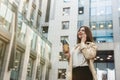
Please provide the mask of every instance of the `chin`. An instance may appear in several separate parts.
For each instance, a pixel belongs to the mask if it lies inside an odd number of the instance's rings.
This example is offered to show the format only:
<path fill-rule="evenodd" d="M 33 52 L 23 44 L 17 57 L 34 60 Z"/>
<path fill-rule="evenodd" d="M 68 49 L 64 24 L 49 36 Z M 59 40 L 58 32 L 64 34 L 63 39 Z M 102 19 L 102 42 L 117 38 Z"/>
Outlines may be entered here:
<path fill-rule="evenodd" d="M 81 36 L 78 37 L 81 39 Z"/>

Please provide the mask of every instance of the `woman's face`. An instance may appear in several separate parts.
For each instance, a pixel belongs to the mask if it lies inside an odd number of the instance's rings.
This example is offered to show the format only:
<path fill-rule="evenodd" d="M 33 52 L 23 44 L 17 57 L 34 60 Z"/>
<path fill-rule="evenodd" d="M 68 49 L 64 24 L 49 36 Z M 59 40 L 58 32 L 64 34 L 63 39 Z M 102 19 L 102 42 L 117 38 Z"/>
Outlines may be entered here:
<path fill-rule="evenodd" d="M 87 34 L 85 32 L 85 28 L 83 26 L 78 32 L 77 34 L 80 39 L 81 39 L 84 34 Z"/>

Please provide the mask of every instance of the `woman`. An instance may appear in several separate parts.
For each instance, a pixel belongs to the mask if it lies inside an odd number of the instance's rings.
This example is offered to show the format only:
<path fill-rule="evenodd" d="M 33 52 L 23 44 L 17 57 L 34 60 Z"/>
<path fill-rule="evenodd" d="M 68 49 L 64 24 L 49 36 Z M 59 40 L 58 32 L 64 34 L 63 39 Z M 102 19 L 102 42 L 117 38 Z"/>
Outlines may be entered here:
<path fill-rule="evenodd" d="M 97 47 L 96 46 L 94 42 L 93 44 L 93 39 L 92 34 L 90 28 L 89 28 L 86 26 L 81 26 L 77 33 L 77 45 L 73 48 L 74 49 L 70 51 L 72 52 L 69 51 L 66 53 L 65 54 L 69 61 L 69 64 L 72 64 L 72 80 L 97 80 L 97 77 L 93 62 L 94 62 L 94 59 L 96 55 L 96 51 Z M 63 48 L 63 52 L 65 52 L 64 50 Z"/>

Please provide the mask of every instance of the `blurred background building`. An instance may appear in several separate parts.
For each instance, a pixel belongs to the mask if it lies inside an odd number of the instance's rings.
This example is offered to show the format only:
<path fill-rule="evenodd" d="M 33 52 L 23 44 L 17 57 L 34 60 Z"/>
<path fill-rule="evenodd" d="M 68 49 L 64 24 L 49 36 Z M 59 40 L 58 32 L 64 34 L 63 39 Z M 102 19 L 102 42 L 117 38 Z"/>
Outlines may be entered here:
<path fill-rule="evenodd" d="M 0 0 L 0 80 L 69 80 L 68 69 L 68 63 L 66 58 L 63 53 L 62 49 L 62 45 L 61 41 L 64 40 L 68 41 L 70 48 L 71 49 L 76 43 L 77 35 L 77 31 L 82 25 L 86 25 L 90 27 L 92 31 L 94 39 L 98 47 L 96 59 L 95 57 L 95 65 L 97 72 L 98 80 L 119 80 L 120 78 L 120 63 L 119 65 L 120 57 L 120 5 L 120 0 Z"/>
<path fill-rule="evenodd" d="M 50 59 L 51 53 L 51 49 L 52 45 L 51 44 L 42 34 L 41 26 L 47 26 L 47 23 L 45 22 L 46 18 L 47 14 L 49 10 L 47 10 L 48 0 L 0 0 L 0 80 L 49 80 L 49 74 L 51 66 Z"/>

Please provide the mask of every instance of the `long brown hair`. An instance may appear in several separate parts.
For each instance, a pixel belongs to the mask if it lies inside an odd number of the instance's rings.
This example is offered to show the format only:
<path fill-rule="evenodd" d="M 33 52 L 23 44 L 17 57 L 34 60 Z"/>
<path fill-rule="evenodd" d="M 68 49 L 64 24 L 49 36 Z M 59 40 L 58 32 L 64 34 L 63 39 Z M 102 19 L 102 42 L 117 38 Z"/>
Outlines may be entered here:
<path fill-rule="evenodd" d="M 92 33 L 89 27 L 85 26 L 81 26 L 78 31 L 77 33 L 79 32 L 81 28 L 84 28 L 85 30 L 86 36 L 87 34 L 86 42 L 93 42 L 94 41 L 92 35 Z M 81 40 L 78 36 L 77 34 L 77 44 L 78 43 L 82 42 L 81 41 Z"/>

